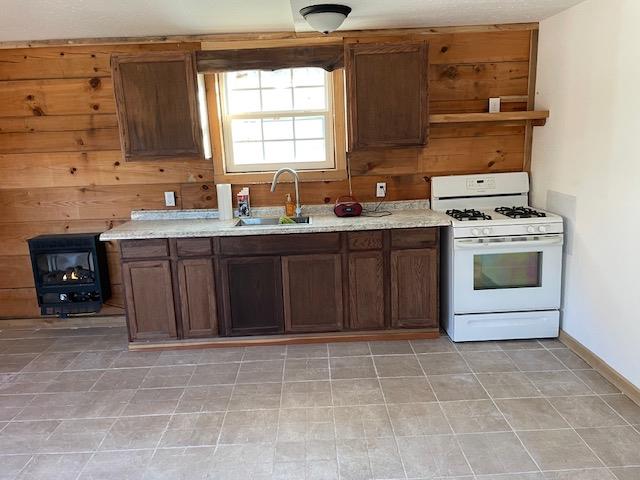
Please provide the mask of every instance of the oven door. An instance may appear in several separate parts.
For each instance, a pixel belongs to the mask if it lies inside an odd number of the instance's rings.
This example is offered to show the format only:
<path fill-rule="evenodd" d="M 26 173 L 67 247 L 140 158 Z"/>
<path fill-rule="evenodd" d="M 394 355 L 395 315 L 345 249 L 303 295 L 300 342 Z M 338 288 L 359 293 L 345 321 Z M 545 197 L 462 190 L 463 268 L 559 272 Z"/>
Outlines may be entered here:
<path fill-rule="evenodd" d="M 560 303 L 563 235 L 542 235 L 540 236 L 526 236 L 456 239 L 454 243 L 454 257 L 453 288 L 454 314 L 472 313 L 528 311 L 559 309 Z"/>

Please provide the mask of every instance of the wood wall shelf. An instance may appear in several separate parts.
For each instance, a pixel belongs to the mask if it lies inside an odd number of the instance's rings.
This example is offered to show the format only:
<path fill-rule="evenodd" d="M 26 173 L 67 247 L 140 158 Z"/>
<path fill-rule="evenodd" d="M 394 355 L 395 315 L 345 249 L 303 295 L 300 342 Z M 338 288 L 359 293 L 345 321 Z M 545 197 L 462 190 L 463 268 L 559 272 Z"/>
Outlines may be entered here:
<path fill-rule="evenodd" d="M 499 122 L 522 121 L 533 121 L 533 125 L 543 125 L 549 116 L 549 110 L 541 111 L 520 111 L 508 112 L 486 113 L 464 113 L 436 114 L 430 115 L 430 123 L 457 123 L 480 122 Z"/>

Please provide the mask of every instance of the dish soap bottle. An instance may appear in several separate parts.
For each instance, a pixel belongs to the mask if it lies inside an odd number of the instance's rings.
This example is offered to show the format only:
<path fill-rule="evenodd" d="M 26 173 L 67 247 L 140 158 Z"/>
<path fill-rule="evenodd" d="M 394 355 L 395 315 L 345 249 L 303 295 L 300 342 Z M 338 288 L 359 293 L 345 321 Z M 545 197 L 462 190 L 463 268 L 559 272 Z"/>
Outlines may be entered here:
<path fill-rule="evenodd" d="M 292 200 L 291 198 L 291 194 L 287 194 L 286 198 L 285 207 L 285 215 L 288 217 L 294 217 L 295 215 L 295 204 Z"/>

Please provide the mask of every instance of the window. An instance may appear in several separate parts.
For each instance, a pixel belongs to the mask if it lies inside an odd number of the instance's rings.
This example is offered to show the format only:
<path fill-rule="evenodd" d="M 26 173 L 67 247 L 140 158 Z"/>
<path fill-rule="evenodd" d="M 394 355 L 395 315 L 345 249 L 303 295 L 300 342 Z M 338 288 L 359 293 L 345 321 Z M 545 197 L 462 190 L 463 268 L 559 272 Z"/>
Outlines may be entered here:
<path fill-rule="evenodd" d="M 336 162 L 334 152 L 334 106 L 332 74 L 318 68 L 294 68 L 272 71 L 247 71 L 229 72 L 219 75 L 222 130 L 224 139 L 225 161 L 225 173 L 269 172 L 285 166 L 303 170 L 336 169 Z"/>

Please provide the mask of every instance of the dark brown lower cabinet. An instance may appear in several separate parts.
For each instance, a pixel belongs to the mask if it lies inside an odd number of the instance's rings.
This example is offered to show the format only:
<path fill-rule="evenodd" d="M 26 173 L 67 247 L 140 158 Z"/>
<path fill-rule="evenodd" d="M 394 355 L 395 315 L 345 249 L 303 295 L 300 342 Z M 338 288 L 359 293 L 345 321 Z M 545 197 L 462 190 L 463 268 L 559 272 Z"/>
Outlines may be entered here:
<path fill-rule="evenodd" d="M 182 330 L 184 338 L 210 337 L 218 335 L 218 329 L 215 280 L 212 258 L 194 258 L 192 259 L 182 259 L 177 262 L 179 291 L 182 322 Z"/>
<path fill-rule="evenodd" d="M 134 340 L 163 339 L 177 338 L 177 333 L 173 294 L 171 269 L 169 260 L 146 260 L 142 261 L 124 262 L 122 268 L 130 338 Z"/>
<path fill-rule="evenodd" d="M 224 314 L 225 334 L 235 336 L 242 335 L 271 334 L 283 333 L 283 311 L 280 257 L 265 256 L 263 257 L 252 257 L 224 258 L 220 261 L 221 273 L 222 306 Z"/>
<path fill-rule="evenodd" d="M 391 295 L 391 321 L 392 327 L 436 327 L 438 323 L 438 252 L 437 248 L 425 249 L 403 250 L 391 251 L 391 273 L 390 277 Z"/>
<path fill-rule="evenodd" d="M 379 329 L 385 327 L 385 299 L 384 276 L 384 255 L 382 251 L 373 251 L 369 252 L 349 253 L 349 308 L 350 318 L 349 327 L 356 330 L 361 329 Z"/>
<path fill-rule="evenodd" d="M 320 332 L 341 330 L 343 322 L 342 277 L 341 254 L 313 254 L 306 255 L 282 256 L 282 263 L 283 292 L 284 304 L 285 331 L 294 333 L 309 332 Z"/>

